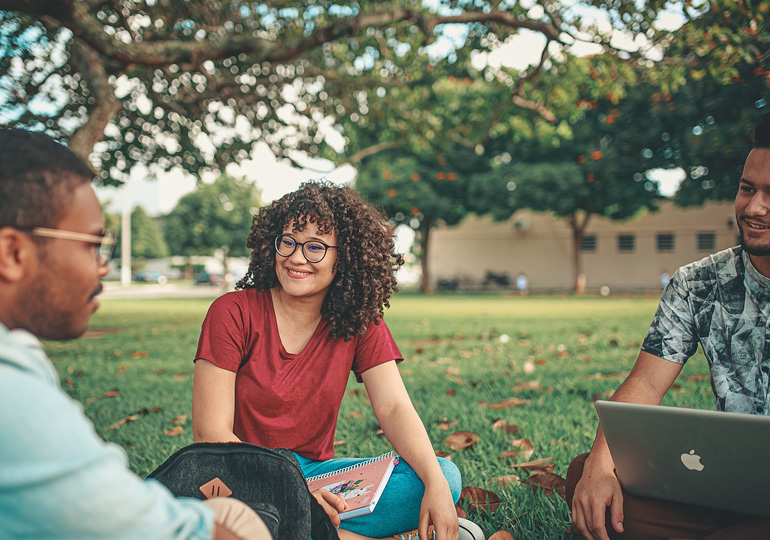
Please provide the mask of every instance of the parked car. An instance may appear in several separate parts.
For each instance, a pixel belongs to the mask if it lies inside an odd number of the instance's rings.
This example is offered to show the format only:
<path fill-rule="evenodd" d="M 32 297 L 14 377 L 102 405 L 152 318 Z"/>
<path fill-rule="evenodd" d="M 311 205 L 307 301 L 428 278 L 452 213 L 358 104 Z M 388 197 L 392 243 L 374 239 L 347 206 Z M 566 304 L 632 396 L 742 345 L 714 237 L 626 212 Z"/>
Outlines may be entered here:
<path fill-rule="evenodd" d="M 195 281 L 195 285 L 208 285 L 212 286 L 217 285 L 221 283 L 223 278 L 220 274 L 206 272 L 204 271 L 196 276 Z"/>
<path fill-rule="evenodd" d="M 168 280 L 167 276 L 164 275 L 159 272 L 155 271 L 147 270 L 141 270 L 135 273 L 134 280 L 140 282 L 154 283 L 165 284 Z"/>

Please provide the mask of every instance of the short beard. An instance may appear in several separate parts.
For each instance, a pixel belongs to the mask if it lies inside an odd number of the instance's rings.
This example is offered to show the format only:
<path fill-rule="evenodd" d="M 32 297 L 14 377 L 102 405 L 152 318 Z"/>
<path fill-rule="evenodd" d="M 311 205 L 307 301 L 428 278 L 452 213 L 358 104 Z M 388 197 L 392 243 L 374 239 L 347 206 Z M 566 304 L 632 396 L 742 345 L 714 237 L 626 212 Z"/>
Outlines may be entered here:
<path fill-rule="evenodd" d="M 741 245 L 744 251 L 750 255 L 760 257 L 766 256 L 770 256 L 770 244 L 760 245 L 750 245 L 745 239 L 743 231 L 739 226 Z"/>

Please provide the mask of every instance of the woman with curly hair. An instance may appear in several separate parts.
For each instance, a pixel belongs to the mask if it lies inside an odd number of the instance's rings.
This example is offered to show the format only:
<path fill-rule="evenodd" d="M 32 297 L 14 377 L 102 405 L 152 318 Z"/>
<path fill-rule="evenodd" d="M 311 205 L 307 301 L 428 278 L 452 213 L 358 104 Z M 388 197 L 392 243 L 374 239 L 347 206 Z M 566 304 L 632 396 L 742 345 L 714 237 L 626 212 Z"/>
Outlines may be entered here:
<path fill-rule="evenodd" d="M 339 522 L 338 512 L 344 510 L 344 500 L 323 490 L 313 493 L 340 530 L 342 540 L 364 537 L 385 537 L 418 528 L 422 539 L 433 524 L 437 540 L 458 540 L 458 520 L 454 506 L 461 488 L 459 470 L 449 461 L 435 456 L 429 437 L 408 396 L 396 364 L 403 359 L 381 315 L 396 287 L 395 272 L 404 261 L 395 251 L 393 230 L 383 215 L 350 188 L 310 182 L 259 211 L 254 218 L 247 244 L 252 253 L 249 268 L 236 290 L 214 301 L 204 322 L 196 356 L 193 396 L 193 432 L 196 441 L 220 442 L 243 441 L 271 448 L 284 447 L 295 452 L 306 477 L 327 473 L 366 459 L 333 458 L 333 442 L 338 414 L 351 369 L 365 386 L 376 418 L 401 459 L 373 513 Z"/>

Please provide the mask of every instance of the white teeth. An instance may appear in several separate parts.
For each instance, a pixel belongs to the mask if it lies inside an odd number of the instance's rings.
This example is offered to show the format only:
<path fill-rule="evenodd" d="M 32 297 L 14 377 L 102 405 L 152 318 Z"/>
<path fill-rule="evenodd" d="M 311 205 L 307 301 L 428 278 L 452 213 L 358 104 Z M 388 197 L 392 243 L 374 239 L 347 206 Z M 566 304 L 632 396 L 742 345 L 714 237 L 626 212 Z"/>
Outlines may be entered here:
<path fill-rule="evenodd" d="M 770 229 L 770 226 L 767 226 L 754 223 L 750 222 L 747 222 L 748 225 L 753 228 L 758 229 Z"/>

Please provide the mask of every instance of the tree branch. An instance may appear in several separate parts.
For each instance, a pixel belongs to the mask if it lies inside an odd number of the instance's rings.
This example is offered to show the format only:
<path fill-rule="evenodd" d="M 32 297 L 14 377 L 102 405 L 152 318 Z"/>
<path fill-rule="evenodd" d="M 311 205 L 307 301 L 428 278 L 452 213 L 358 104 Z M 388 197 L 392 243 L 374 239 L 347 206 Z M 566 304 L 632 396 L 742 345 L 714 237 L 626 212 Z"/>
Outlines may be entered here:
<path fill-rule="evenodd" d="M 93 50 L 79 40 L 73 39 L 70 61 L 75 69 L 80 73 L 87 82 L 95 101 L 93 106 L 89 111 L 88 119 L 85 124 L 78 128 L 69 140 L 69 147 L 77 154 L 87 160 L 96 142 L 104 139 L 104 130 L 107 125 L 121 109 L 121 104 L 115 96 L 100 58 Z"/>
<path fill-rule="evenodd" d="M 504 11 L 480 12 L 467 12 L 455 15 L 441 16 L 419 14 L 413 10 L 394 6 L 380 11 L 364 13 L 349 19 L 339 19 L 291 43 L 254 38 L 251 32 L 241 34 L 226 32 L 212 39 L 200 41 L 157 40 L 125 43 L 105 33 L 103 26 L 95 17 L 89 4 L 75 0 L 0 0 L 0 9 L 23 12 L 36 16 L 47 15 L 56 19 L 101 55 L 129 64 L 152 66 L 191 61 L 199 57 L 215 60 L 243 53 L 252 55 L 260 61 L 283 62 L 294 59 L 323 44 L 343 37 L 356 35 L 363 28 L 385 26 L 409 20 L 417 21 L 426 32 L 432 33 L 435 27 L 442 24 L 497 23 L 512 29 L 528 29 L 545 35 L 548 39 L 562 43 L 557 28 L 544 23 L 519 19 Z"/>
<path fill-rule="evenodd" d="M 401 143 L 396 141 L 390 142 L 382 142 L 363 149 L 355 153 L 347 159 L 345 163 L 351 164 L 351 165 L 359 163 L 365 158 L 385 150 L 398 148 Z"/>

